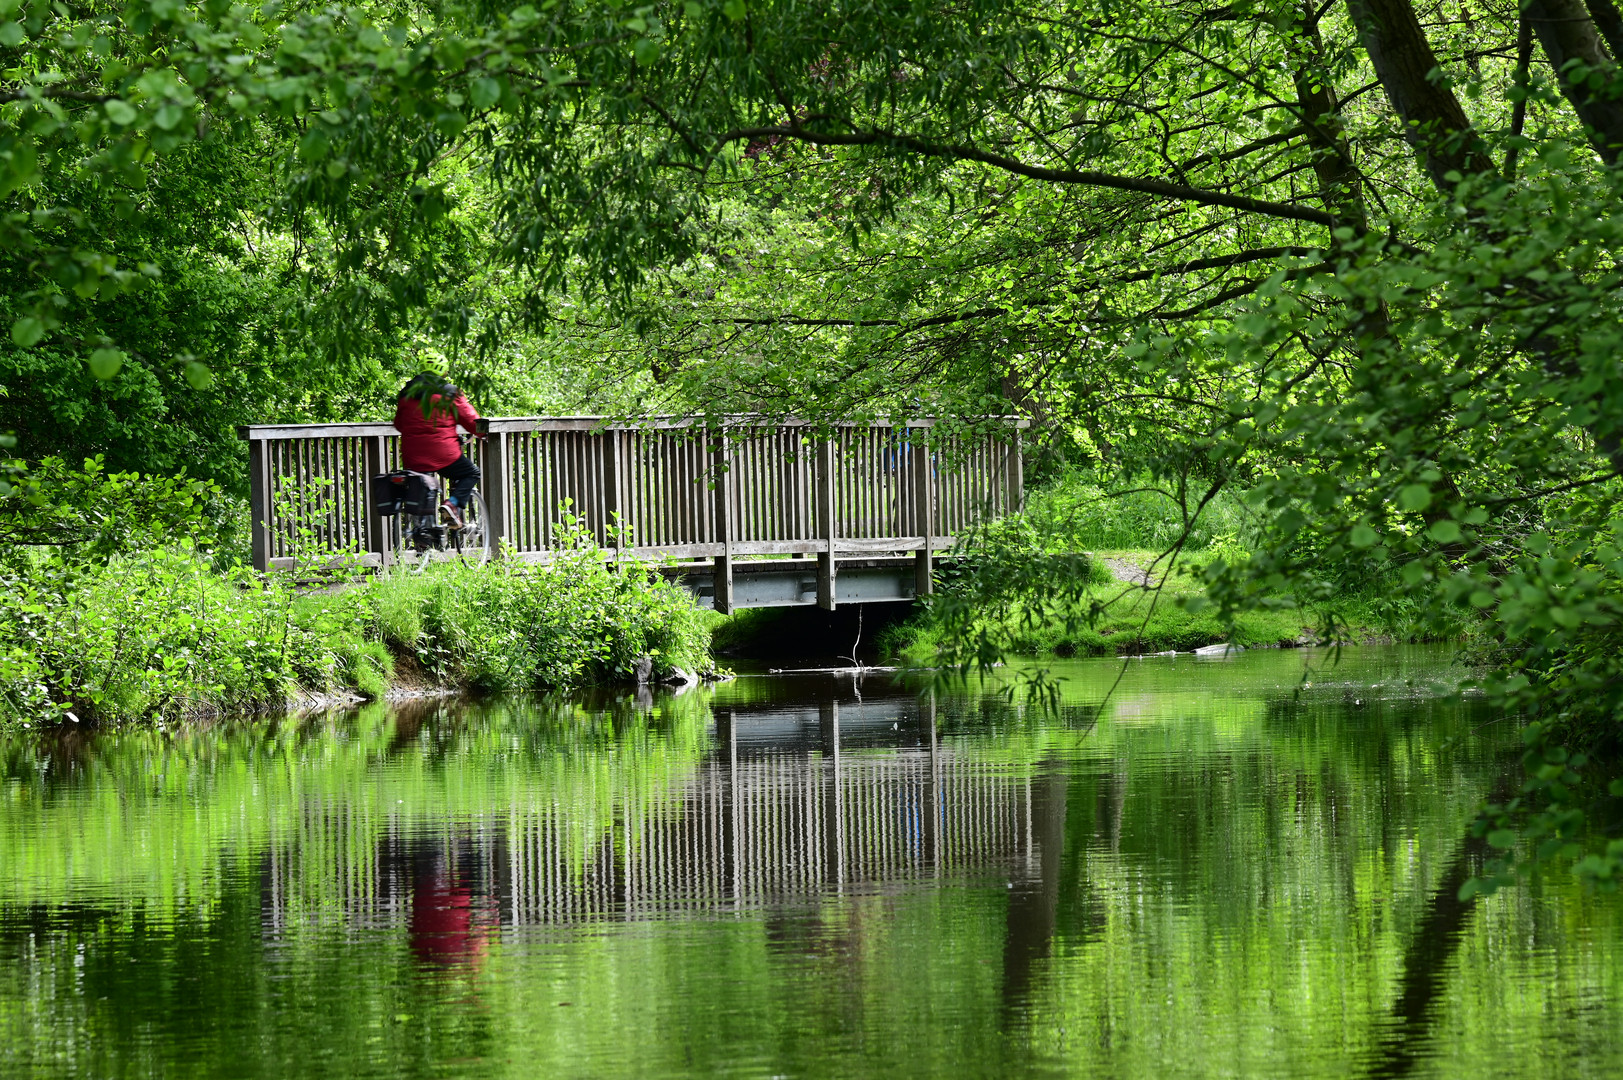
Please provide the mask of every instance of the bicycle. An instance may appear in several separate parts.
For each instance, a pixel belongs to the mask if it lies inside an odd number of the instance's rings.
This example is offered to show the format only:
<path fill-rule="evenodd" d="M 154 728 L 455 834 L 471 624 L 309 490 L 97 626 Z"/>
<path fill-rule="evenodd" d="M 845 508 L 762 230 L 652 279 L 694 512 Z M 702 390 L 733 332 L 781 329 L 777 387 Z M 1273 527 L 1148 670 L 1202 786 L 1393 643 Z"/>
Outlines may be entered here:
<path fill-rule="evenodd" d="M 488 511 L 482 494 L 476 488 L 467 503 L 460 507 L 463 522 L 461 528 L 453 528 L 442 508 L 442 478 L 437 475 L 397 470 L 373 477 L 373 500 L 376 513 L 401 517 L 400 536 L 404 546 L 421 556 L 419 571 L 424 570 L 435 554 L 449 550 L 465 561 L 475 554 L 481 564 L 492 558 L 492 545 L 488 524 Z"/>

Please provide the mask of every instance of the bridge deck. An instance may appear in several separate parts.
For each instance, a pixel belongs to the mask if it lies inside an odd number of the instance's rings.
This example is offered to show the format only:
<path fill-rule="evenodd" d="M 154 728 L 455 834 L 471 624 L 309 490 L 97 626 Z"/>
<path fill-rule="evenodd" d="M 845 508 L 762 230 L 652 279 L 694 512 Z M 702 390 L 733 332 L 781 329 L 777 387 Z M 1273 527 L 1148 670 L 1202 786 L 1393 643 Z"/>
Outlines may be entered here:
<path fill-rule="evenodd" d="M 968 526 L 1018 507 L 1022 485 L 1021 420 L 996 417 L 967 432 L 947 433 L 932 420 L 836 425 L 830 430 L 737 416 L 716 427 L 676 418 L 623 427 L 595 417 L 487 418 L 477 451 L 492 536 L 502 557 L 542 562 L 583 539 L 613 554 L 651 560 L 706 559 L 709 570 L 683 569 L 701 601 L 725 613 L 739 607 L 904 599 L 931 589 L 932 557 Z M 324 542 L 358 551 L 364 565 L 388 567 L 404 547 L 397 519 L 375 515 L 367 498 L 367 477 L 397 467 L 399 434 L 388 424 L 251 425 L 238 430 L 249 445 L 254 564 L 261 570 L 292 567 L 301 527 L 312 523 Z"/>

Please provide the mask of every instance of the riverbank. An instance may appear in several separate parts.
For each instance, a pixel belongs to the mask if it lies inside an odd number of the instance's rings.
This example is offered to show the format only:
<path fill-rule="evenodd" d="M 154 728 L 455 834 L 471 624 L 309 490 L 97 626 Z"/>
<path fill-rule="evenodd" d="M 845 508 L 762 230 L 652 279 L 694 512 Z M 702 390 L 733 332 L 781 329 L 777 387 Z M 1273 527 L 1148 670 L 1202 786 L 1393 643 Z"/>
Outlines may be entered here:
<path fill-rule="evenodd" d="M 1387 643 L 1407 639 L 1401 628 L 1370 599 L 1348 596 L 1338 606 L 1341 620 L 1334 635 L 1324 632 L 1321 613 L 1288 606 L 1239 613 L 1231 630 L 1210 609 L 1192 610 L 1182 602 L 1203 592 L 1199 582 L 1185 573 L 1168 573 L 1156 564 L 1157 552 L 1135 548 L 1093 552 L 1094 578 L 1083 594 L 1083 605 L 1101 605 L 1090 620 L 1086 607 L 1060 611 L 1014 604 L 1002 617 L 980 623 L 1012 655 L 1044 657 L 1135 655 L 1190 650 L 1225 642 L 1250 647 L 1292 647 L 1322 644 Z M 886 658 L 928 665 L 941 650 L 945 628 L 926 610 L 886 629 L 879 643 Z"/>
<path fill-rule="evenodd" d="M 12 567 L 0 589 L 0 726 L 162 720 L 446 690 L 497 693 L 633 682 L 709 670 L 709 614 L 695 609 L 687 592 L 636 564 L 610 567 L 588 550 L 543 567 L 446 563 L 420 574 L 399 572 L 355 580 L 339 590 L 307 591 L 285 575 L 217 570 L 206 557 L 180 547 L 119 554 L 101 562 L 44 561 Z"/>

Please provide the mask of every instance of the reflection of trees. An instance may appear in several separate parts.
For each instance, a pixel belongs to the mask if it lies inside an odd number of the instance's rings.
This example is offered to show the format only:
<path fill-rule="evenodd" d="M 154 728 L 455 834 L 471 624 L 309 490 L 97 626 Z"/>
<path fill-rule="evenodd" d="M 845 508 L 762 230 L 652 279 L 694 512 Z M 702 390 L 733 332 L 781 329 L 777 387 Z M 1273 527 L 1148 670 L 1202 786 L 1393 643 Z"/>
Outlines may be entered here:
<path fill-rule="evenodd" d="M 1034 790 L 1030 805 L 1034 859 L 1028 861 L 1028 875 L 1011 881 L 1003 950 L 1003 999 L 1006 1029 L 1025 1003 L 1037 961 L 1047 958 L 1059 921 L 1062 880 L 1064 876 L 1067 803 L 1069 781 L 1068 770 L 1062 763 L 1046 762 L 1030 785 Z"/>
<path fill-rule="evenodd" d="M 1461 900 L 1459 890 L 1471 877 L 1480 872 L 1491 852 L 1486 840 L 1466 831 L 1457 851 L 1433 887 L 1422 915 L 1411 933 L 1386 1032 L 1367 1071 L 1367 1076 L 1385 1078 L 1407 1076 L 1419 1061 L 1432 1029 L 1451 958 L 1456 952 L 1476 903 L 1471 899 Z M 1510 760 L 1486 800 L 1502 805 L 1512 797 L 1520 774 L 1519 763 Z"/>

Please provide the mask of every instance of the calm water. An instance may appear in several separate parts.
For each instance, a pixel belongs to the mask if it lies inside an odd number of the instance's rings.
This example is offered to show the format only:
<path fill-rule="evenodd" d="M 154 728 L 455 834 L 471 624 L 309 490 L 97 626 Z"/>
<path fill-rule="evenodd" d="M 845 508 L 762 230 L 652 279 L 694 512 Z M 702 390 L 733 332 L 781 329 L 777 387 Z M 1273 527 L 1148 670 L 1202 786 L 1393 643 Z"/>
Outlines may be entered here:
<path fill-rule="evenodd" d="M 386 709 L 301 721 L 0 742 L 0 1077 L 1206 1076 L 1615 1076 L 1623 1069 L 1623 903 L 1554 881 L 1464 909 L 1450 899 L 1472 856 L 1462 838 L 1475 804 L 1502 781 L 1515 731 L 1447 695 L 1443 653 L 1365 648 L 1331 669 L 1323 652 L 1253 652 L 1227 661 L 1155 660 L 1123 665 L 1092 660 L 1063 665 L 1065 707 L 1043 717 L 987 693 L 922 698 L 885 679 L 749 677 L 707 693 Z"/>

